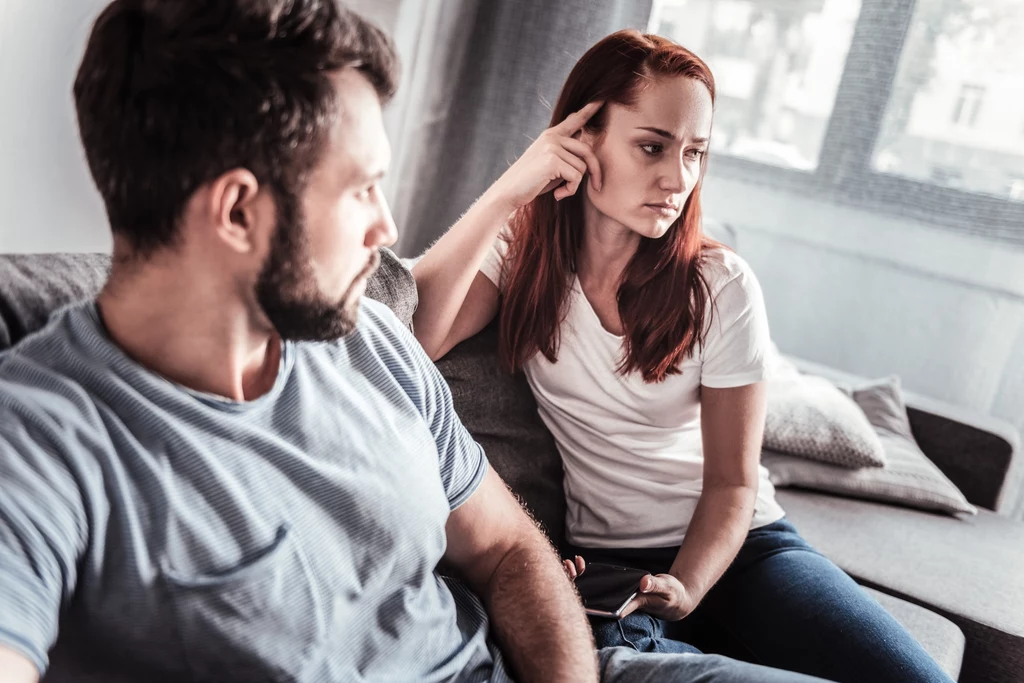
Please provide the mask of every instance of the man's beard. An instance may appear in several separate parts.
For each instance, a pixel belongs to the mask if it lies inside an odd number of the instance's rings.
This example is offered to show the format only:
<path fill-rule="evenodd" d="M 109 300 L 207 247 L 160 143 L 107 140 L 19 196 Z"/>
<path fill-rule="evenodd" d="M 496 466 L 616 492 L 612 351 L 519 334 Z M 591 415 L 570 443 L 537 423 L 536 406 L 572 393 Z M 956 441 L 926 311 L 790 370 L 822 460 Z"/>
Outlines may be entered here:
<path fill-rule="evenodd" d="M 341 298 L 335 302 L 328 300 L 319 289 L 312 266 L 310 249 L 306 232 L 295 197 L 284 191 L 276 193 L 278 223 L 271 241 L 270 250 L 254 288 L 256 299 L 260 307 L 282 339 L 296 341 L 332 341 L 348 334 L 356 327 L 360 297 L 354 291 L 361 281 L 356 279 Z"/>

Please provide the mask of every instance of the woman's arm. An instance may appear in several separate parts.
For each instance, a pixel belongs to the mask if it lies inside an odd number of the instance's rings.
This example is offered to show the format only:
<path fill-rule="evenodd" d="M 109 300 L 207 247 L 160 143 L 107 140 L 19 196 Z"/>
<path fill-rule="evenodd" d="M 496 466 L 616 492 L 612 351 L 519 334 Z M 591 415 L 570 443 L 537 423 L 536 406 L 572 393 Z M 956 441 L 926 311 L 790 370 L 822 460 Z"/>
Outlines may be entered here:
<path fill-rule="evenodd" d="M 419 303 L 413 317 L 413 329 L 416 337 L 432 360 L 440 359 L 454 346 L 482 329 L 497 314 L 499 289 L 478 270 L 488 251 L 514 209 L 510 203 L 492 194 L 493 185 L 447 233 L 432 246 L 412 268 L 417 287 Z"/>
<path fill-rule="evenodd" d="M 701 388 L 701 411 L 704 457 L 703 491 L 679 552 L 668 574 L 645 577 L 642 581 L 641 594 L 629 610 L 639 609 L 667 620 L 679 620 L 689 614 L 724 573 L 737 554 L 747 535 L 753 514 L 759 482 L 758 470 L 766 410 L 765 384 L 757 383 L 735 388 Z"/>
<path fill-rule="evenodd" d="M 528 149 L 423 256 L 412 269 L 419 293 L 419 305 L 413 319 L 415 335 L 430 357 L 435 360 L 456 344 L 482 329 L 497 312 L 498 290 L 484 277 L 477 276 L 485 256 L 511 214 L 541 194 L 554 189 L 556 200 L 575 194 L 588 170 L 596 188 L 600 189 L 600 168 L 590 146 L 573 137 L 600 107 L 601 103 L 595 102 L 570 115 L 561 123 L 545 131 Z"/>

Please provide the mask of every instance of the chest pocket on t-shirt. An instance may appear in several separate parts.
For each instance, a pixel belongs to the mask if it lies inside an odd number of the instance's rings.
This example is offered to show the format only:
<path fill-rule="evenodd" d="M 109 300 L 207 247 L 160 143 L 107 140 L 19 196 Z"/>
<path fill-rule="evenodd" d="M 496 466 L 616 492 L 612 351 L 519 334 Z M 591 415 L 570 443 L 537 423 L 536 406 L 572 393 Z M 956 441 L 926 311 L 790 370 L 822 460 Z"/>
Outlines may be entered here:
<path fill-rule="evenodd" d="M 198 680 L 294 681 L 303 680 L 303 672 L 316 656 L 326 633 L 325 616 L 321 596 L 308 560 L 288 525 L 283 524 L 268 547 L 249 554 L 237 566 L 200 573 L 181 574 L 164 563 L 161 569 L 163 583 L 175 615 L 187 663 Z"/>

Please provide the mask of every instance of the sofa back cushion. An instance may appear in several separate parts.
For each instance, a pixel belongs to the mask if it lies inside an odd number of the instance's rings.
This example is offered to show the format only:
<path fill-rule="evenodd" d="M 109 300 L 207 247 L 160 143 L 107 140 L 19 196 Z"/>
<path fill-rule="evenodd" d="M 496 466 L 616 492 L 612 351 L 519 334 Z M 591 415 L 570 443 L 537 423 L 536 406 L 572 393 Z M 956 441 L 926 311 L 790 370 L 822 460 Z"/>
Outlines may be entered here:
<path fill-rule="evenodd" d="M 43 326 L 54 311 L 68 304 L 96 296 L 105 281 L 109 272 L 110 258 L 107 254 L 82 253 L 0 255 L 0 351 L 17 343 L 21 338 Z M 386 249 L 381 249 L 381 266 L 367 284 L 366 295 L 388 305 L 407 326 L 411 325 L 412 316 L 417 304 L 416 288 L 411 274 L 394 254 Z"/>
<path fill-rule="evenodd" d="M 109 256 L 102 254 L 64 254 L 0 255 L 0 351 L 16 344 L 20 339 L 42 327 L 54 311 L 69 303 L 95 296 L 106 279 L 109 267 Z"/>
<path fill-rule="evenodd" d="M 564 540 L 565 503 L 561 460 L 553 438 L 539 417 L 535 400 L 523 374 L 510 375 L 500 368 L 497 353 L 497 324 L 492 322 L 487 328 L 454 348 L 436 364 L 451 387 L 455 409 L 467 428 L 483 447 L 491 464 L 525 505 L 556 547 L 561 547 Z"/>

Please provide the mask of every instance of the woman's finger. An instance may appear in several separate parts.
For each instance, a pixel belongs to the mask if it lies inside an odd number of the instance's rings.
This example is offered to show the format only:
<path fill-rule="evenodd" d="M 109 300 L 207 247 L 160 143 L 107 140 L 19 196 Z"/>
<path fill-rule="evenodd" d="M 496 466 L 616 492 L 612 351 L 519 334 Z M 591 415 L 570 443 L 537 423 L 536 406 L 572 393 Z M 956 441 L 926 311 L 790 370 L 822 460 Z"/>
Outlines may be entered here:
<path fill-rule="evenodd" d="M 603 102 L 599 101 L 595 101 L 589 103 L 578 111 L 568 115 L 562 122 L 555 127 L 560 134 L 570 137 L 583 128 L 592 116 L 603 106 Z"/>
<path fill-rule="evenodd" d="M 576 562 L 576 567 L 578 576 L 579 575 L 585 572 L 586 566 L 585 560 L 580 556 L 577 555 L 575 558 Z"/>
<path fill-rule="evenodd" d="M 658 577 L 651 575 L 641 578 L 641 592 L 647 595 L 656 596 L 665 599 L 671 599 L 672 595 L 672 590 L 666 581 Z"/>
<path fill-rule="evenodd" d="M 588 166 L 585 160 L 567 149 L 560 147 L 554 152 L 561 160 L 571 165 L 579 171 L 581 175 L 586 173 L 588 170 Z"/>
<path fill-rule="evenodd" d="M 576 570 L 572 562 L 568 560 L 563 560 L 563 568 L 566 574 L 570 580 L 575 580 L 577 575 Z"/>
<path fill-rule="evenodd" d="M 554 194 L 554 198 L 558 201 L 576 193 L 584 175 L 574 167 L 566 162 L 562 161 L 559 170 L 559 175 L 565 180 L 565 184 L 555 189 Z"/>
<path fill-rule="evenodd" d="M 590 145 L 574 138 L 568 137 L 560 140 L 566 150 L 584 161 L 587 169 L 590 173 L 596 190 L 601 191 L 603 179 L 599 162 Z"/>
<path fill-rule="evenodd" d="M 677 600 L 680 596 L 678 589 L 681 585 L 673 577 L 665 575 L 649 575 L 641 580 L 641 592 L 649 597 L 653 600 L 661 600 L 667 603 L 671 603 Z"/>

